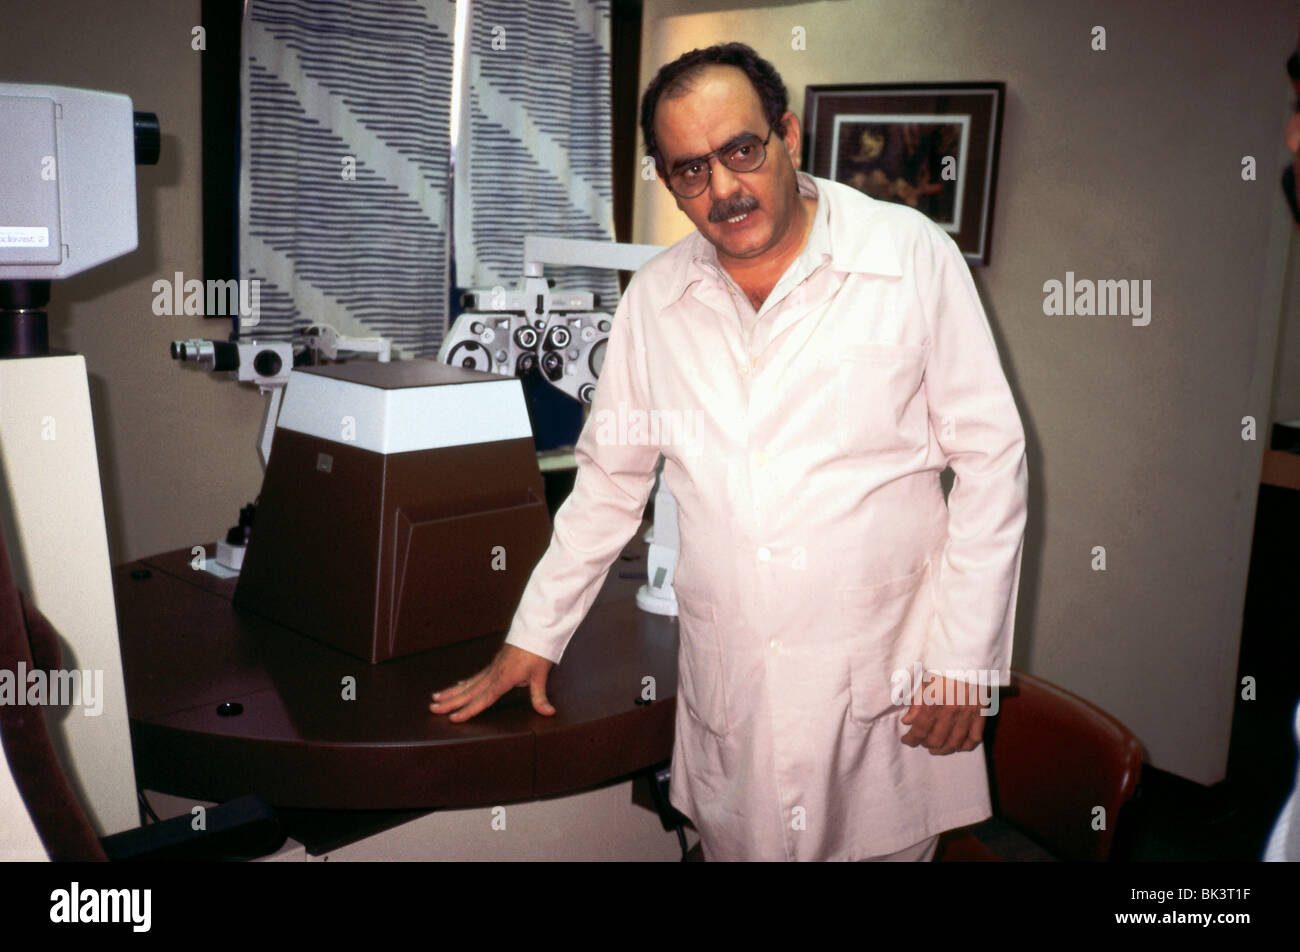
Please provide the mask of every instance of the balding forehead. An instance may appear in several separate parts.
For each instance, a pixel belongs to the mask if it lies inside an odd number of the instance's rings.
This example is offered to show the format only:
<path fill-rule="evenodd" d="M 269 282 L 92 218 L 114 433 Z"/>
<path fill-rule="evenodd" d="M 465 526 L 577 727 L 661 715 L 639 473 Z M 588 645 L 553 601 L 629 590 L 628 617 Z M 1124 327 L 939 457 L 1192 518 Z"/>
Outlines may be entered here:
<path fill-rule="evenodd" d="M 677 113 L 683 100 L 691 96 L 700 96 L 699 106 L 705 108 L 725 107 L 727 116 L 758 121 L 764 116 L 761 99 L 744 71 L 729 65 L 708 64 L 692 72 L 692 79 L 671 96 L 663 96 L 656 107 L 654 122 L 657 130 L 662 130 L 666 112 Z M 697 110 L 693 104 L 685 107 L 689 113 Z"/>
<path fill-rule="evenodd" d="M 730 75 L 738 79 L 758 98 L 757 92 L 743 70 L 729 64 L 703 63 L 683 72 L 664 88 L 660 98 L 667 99 L 679 98 L 694 91 L 715 75 L 720 79 Z"/>

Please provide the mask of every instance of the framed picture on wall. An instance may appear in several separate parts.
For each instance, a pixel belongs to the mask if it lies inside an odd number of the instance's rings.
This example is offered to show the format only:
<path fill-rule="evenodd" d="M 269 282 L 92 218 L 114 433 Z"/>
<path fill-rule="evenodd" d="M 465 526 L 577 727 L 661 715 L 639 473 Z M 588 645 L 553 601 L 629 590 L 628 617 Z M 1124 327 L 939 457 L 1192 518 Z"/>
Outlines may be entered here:
<path fill-rule="evenodd" d="M 912 205 L 947 230 L 971 265 L 988 264 L 1005 84 L 1000 82 L 808 86 L 806 91 L 804 169 L 817 176 L 850 185 L 877 199 Z"/>

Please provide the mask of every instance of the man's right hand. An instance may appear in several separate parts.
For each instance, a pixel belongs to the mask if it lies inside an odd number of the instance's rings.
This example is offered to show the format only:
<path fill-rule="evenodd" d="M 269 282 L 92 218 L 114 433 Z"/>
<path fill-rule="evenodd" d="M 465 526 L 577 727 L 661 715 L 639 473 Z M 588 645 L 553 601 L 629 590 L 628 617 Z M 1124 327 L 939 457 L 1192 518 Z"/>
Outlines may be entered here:
<path fill-rule="evenodd" d="M 458 723 L 472 718 L 515 687 L 529 686 L 533 708 L 537 713 L 550 716 L 555 714 L 555 709 L 546 698 L 545 687 L 549 672 L 553 664 L 550 660 L 512 645 L 504 644 L 489 666 L 467 680 L 432 694 L 431 712 L 438 714 L 451 713 L 450 721 Z"/>

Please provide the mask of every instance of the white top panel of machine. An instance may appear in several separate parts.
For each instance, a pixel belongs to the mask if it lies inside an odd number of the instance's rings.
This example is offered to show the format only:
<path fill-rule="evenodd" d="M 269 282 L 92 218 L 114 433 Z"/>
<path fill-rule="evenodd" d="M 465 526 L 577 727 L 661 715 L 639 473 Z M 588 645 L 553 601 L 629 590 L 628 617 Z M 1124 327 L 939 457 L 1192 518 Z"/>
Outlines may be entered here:
<path fill-rule="evenodd" d="M 516 378 L 398 389 L 385 389 L 297 371 L 290 374 L 277 427 L 376 452 L 391 454 L 512 439 L 532 436 L 521 383 Z"/>

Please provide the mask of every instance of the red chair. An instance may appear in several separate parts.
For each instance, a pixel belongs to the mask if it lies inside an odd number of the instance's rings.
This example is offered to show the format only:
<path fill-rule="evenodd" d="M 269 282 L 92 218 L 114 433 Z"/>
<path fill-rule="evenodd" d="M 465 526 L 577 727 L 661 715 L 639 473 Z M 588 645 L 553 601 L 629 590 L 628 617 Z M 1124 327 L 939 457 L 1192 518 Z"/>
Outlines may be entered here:
<path fill-rule="evenodd" d="M 1044 680 L 1013 670 L 1010 687 L 1001 694 L 998 713 L 985 734 L 994 812 L 994 821 L 946 832 L 941 838 L 935 861 L 955 862 L 1051 859 L 1079 862 L 1101 862 L 1109 859 L 1122 809 L 1136 794 L 1143 759 L 1140 742 L 1120 721 L 1087 701 Z M 1104 828 L 1095 828 L 1104 817 Z"/>

